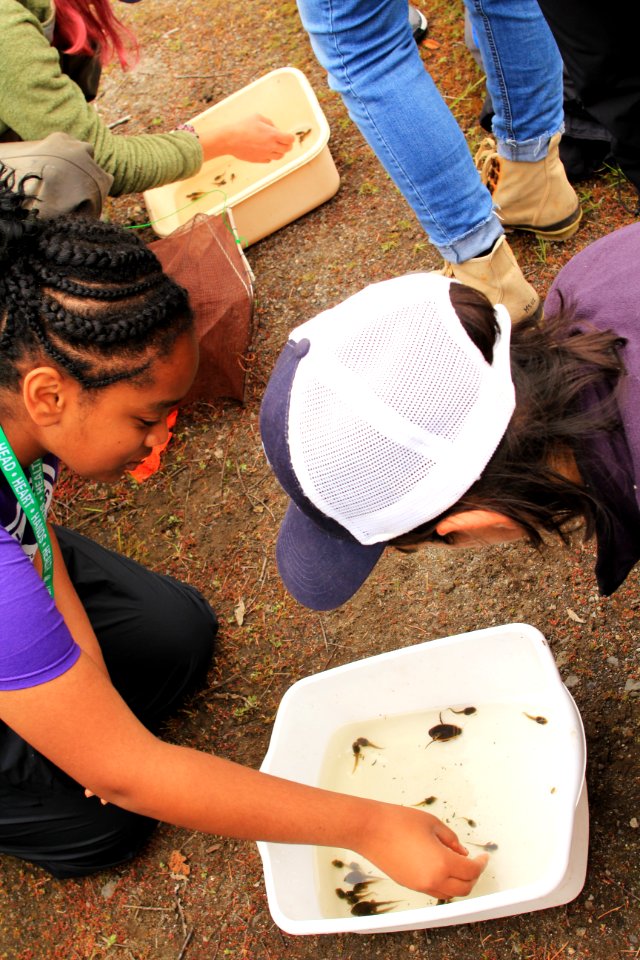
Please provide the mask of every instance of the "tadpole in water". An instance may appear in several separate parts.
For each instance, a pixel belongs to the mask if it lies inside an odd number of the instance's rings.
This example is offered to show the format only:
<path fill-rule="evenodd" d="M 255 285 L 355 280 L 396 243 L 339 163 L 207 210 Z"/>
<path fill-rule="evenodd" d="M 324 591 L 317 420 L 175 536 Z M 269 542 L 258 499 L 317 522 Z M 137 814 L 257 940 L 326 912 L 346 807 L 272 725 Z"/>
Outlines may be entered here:
<path fill-rule="evenodd" d="M 355 772 L 357 766 L 362 753 L 362 748 L 371 747 L 377 749 L 385 749 L 371 742 L 366 737 L 359 737 L 352 743 L 352 750 L 354 757 L 354 761 L 353 772 Z"/>
<path fill-rule="evenodd" d="M 363 881 L 356 882 L 353 887 L 353 892 L 358 896 L 366 893 L 367 888 L 378 881 L 379 878 L 373 878 Z"/>
<path fill-rule="evenodd" d="M 194 200 L 196 200 L 200 198 L 204 195 L 204 191 L 194 191 L 194 192 L 187 194 L 187 199 Z"/>
<path fill-rule="evenodd" d="M 297 136 L 299 143 L 302 143 L 311 132 L 311 128 L 304 130 L 300 130 L 296 131 L 295 135 Z"/>
<path fill-rule="evenodd" d="M 374 900 L 361 900 L 352 907 L 351 914 L 355 916 L 367 916 L 385 913 L 390 911 L 399 901 L 386 901 L 378 902 Z M 386 907 L 385 910 L 380 908 Z"/>
<path fill-rule="evenodd" d="M 344 862 L 339 859 L 335 859 L 331 861 L 332 865 L 337 868 L 342 868 L 345 866 Z"/>
<path fill-rule="evenodd" d="M 439 717 L 440 723 L 430 728 L 428 732 L 432 739 L 428 743 L 425 748 L 435 741 L 444 742 L 451 740 L 461 735 L 463 731 L 461 728 L 453 724 L 447 724 L 442 721 L 442 713 L 440 712 Z"/>
<path fill-rule="evenodd" d="M 493 842 L 489 842 L 482 844 L 473 842 L 469 840 L 465 840 L 465 843 L 469 844 L 473 846 L 478 847 L 488 852 L 494 852 L 498 850 L 498 844 Z"/>
<path fill-rule="evenodd" d="M 452 708 L 448 708 L 451 712 L 455 714 L 468 716 L 472 715 L 477 712 L 477 708 L 472 706 L 468 706 L 460 710 L 456 710 Z"/>
<path fill-rule="evenodd" d="M 478 825 L 477 824 L 475 820 L 460 815 L 459 819 L 463 819 L 468 825 L 469 827 L 474 828 Z"/>
<path fill-rule="evenodd" d="M 549 720 L 543 716 L 537 715 L 539 716 L 533 716 L 526 712 L 523 712 L 525 716 L 532 720 L 541 725 L 547 724 Z"/>
<path fill-rule="evenodd" d="M 412 806 L 429 806 L 436 802 L 437 797 L 433 796 L 430 796 L 417 803 Z"/>
<path fill-rule="evenodd" d="M 364 873 L 357 865 L 353 868 L 345 875 L 344 880 L 345 883 L 356 884 L 362 883 L 370 879 L 370 876 Z"/>

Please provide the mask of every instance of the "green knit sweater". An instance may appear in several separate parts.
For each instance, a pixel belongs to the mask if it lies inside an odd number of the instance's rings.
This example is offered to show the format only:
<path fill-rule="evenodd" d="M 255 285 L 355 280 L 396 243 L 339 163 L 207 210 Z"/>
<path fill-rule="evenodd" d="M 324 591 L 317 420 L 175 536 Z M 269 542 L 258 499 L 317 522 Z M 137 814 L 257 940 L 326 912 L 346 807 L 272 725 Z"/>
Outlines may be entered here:
<path fill-rule="evenodd" d="M 76 139 L 93 144 L 95 160 L 104 170 L 113 175 L 112 195 L 135 192 L 191 176 L 198 170 L 203 160 L 202 148 L 194 135 L 187 132 L 133 136 L 111 133 L 92 105 L 87 103 L 80 88 L 61 71 L 58 52 L 47 40 L 42 28 L 52 17 L 51 0 L 0 0 L 0 139 L 10 130 L 23 140 L 39 140 L 56 131 L 65 132 Z"/>

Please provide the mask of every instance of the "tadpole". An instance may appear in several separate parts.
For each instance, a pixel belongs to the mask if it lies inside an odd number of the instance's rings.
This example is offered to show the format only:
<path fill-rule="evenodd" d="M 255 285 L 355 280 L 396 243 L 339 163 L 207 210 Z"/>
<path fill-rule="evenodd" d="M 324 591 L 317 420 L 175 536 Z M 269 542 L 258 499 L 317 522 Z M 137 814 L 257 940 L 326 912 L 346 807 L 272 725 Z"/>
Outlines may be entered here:
<path fill-rule="evenodd" d="M 474 828 L 478 825 L 477 824 L 475 820 L 460 815 L 459 819 L 463 819 L 468 825 L 469 827 Z"/>
<path fill-rule="evenodd" d="M 530 719 L 541 725 L 547 724 L 549 720 L 543 716 L 539 716 L 541 715 L 535 716 L 531 715 L 525 711 L 524 715 Z"/>
<path fill-rule="evenodd" d="M 361 900 L 352 907 L 351 914 L 355 916 L 367 916 L 385 913 L 390 911 L 399 901 L 388 901 L 378 902 L 374 900 Z M 379 909 L 385 907 L 387 909 Z"/>
<path fill-rule="evenodd" d="M 366 737 L 359 737 L 352 743 L 352 750 L 354 757 L 354 762 L 353 771 L 354 773 L 361 755 L 362 749 L 366 747 L 371 747 L 377 749 L 385 749 L 371 742 Z"/>
<path fill-rule="evenodd" d="M 345 875 L 344 880 L 345 883 L 354 884 L 359 884 L 371 878 L 362 871 L 359 867 L 355 866 Z"/>
<path fill-rule="evenodd" d="M 364 894 L 369 886 L 377 882 L 379 878 L 373 878 L 362 881 L 359 881 L 354 884 L 353 888 L 353 892 L 357 895 Z"/>
<path fill-rule="evenodd" d="M 430 796 L 417 803 L 412 806 L 429 806 L 436 802 L 437 797 L 433 796 Z"/>
<path fill-rule="evenodd" d="M 463 731 L 461 728 L 453 724 L 444 723 L 442 720 L 442 713 L 440 712 L 439 717 L 440 723 L 429 729 L 428 733 L 432 738 L 425 748 L 435 741 L 444 742 L 451 740 L 461 735 Z"/>
<path fill-rule="evenodd" d="M 472 706 L 468 706 L 460 710 L 456 710 L 452 708 L 448 708 L 451 712 L 455 714 L 468 716 L 473 715 L 478 709 Z"/>
<path fill-rule="evenodd" d="M 465 839 L 465 843 L 482 849 L 488 852 L 494 852 L 498 850 L 498 844 L 493 842 L 489 842 L 482 844 L 471 841 Z"/>

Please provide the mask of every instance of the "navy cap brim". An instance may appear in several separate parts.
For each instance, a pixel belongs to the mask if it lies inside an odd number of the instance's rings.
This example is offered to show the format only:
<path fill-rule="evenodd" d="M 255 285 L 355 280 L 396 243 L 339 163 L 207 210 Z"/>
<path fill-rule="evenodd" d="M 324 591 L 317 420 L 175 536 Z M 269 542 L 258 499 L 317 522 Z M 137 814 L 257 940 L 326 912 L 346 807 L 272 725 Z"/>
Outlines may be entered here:
<path fill-rule="evenodd" d="M 386 544 L 362 545 L 354 540 L 340 539 L 322 529 L 291 501 L 281 526 L 276 547 L 276 555 L 279 573 L 286 588 L 297 601 L 309 608 L 320 611 L 332 610 L 340 606 L 352 597 L 367 579 L 383 552 Z"/>

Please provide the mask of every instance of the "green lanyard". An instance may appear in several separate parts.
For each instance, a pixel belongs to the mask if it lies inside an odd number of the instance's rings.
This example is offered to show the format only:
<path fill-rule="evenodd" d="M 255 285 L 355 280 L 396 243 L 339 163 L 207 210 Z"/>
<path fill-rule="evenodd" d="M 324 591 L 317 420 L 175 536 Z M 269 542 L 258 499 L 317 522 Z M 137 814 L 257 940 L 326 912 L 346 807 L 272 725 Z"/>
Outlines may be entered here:
<path fill-rule="evenodd" d="M 53 579 L 53 551 L 45 517 L 45 506 L 46 500 L 43 467 L 43 463 L 41 458 L 32 463 L 29 469 L 31 481 L 30 485 L 7 439 L 2 427 L 0 427 L 0 467 L 18 502 L 22 508 L 32 529 L 40 551 L 42 563 L 42 578 L 51 596 L 54 596 Z"/>

